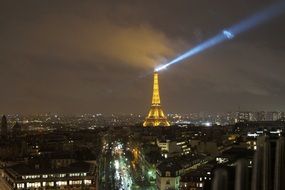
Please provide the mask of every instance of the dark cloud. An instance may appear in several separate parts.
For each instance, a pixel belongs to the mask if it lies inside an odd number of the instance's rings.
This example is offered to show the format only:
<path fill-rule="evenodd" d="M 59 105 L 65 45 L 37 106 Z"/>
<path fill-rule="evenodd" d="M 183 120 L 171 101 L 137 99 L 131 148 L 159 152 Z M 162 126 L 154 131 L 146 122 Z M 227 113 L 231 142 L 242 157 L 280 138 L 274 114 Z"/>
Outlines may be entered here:
<path fill-rule="evenodd" d="M 241 20 L 275 1 L 262 0 L 242 1 L 226 0 L 215 1 L 207 0 L 188 0 L 174 1 L 170 0 L 148 1 L 41 1 L 31 0 L 29 1 L 2 1 L 0 11 L 0 22 L 1 26 L 0 35 L 0 61 L 1 65 L 0 78 L 2 85 L 0 96 L 0 112 L 13 113 L 22 112 L 26 113 L 47 112 L 80 113 L 84 112 L 127 113 L 133 112 L 142 113 L 146 112 L 150 103 L 152 76 L 140 77 L 151 70 L 156 65 L 170 59 L 228 26 Z M 241 35 L 235 39 L 213 48 L 166 71 L 161 73 L 161 88 L 162 100 L 167 112 L 217 111 L 236 110 L 239 106 L 243 109 L 258 109 L 285 110 L 285 105 L 281 103 L 285 95 L 284 65 L 285 57 L 284 32 L 285 34 L 284 15 L 270 22 Z"/>

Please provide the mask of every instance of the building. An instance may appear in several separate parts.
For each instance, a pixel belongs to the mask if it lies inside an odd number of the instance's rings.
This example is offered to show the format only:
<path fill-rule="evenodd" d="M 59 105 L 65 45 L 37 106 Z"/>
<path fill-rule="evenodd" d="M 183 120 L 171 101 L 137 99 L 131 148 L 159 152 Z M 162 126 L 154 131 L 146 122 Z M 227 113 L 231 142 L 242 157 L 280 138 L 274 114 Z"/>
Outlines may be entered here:
<path fill-rule="evenodd" d="M 266 115 L 266 119 L 265 117 L 266 121 L 276 121 L 280 119 L 281 118 L 279 113 L 277 112 L 267 112 Z"/>
<path fill-rule="evenodd" d="M 96 189 L 96 168 L 94 164 L 85 162 L 78 162 L 67 160 L 63 160 L 62 167 L 52 167 L 48 164 L 46 165 L 26 163 L 19 163 L 5 168 L 3 172 L 3 178 L 7 185 L 11 187 L 11 189 L 80 189 L 85 188 L 92 189 Z"/>
<path fill-rule="evenodd" d="M 12 131 L 12 135 L 15 136 L 22 134 L 21 133 L 21 126 L 17 121 L 16 124 L 13 126 Z"/>
<path fill-rule="evenodd" d="M 179 189 L 179 185 L 180 177 L 181 176 L 183 172 L 183 168 L 182 167 L 179 163 L 175 162 L 166 162 L 168 163 L 163 163 L 158 165 L 157 168 L 157 178 L 156 176 L 157 182 L 156 180 L 157 188 L 159 190 L 165 190 L 172 189 L 174 190 Z"/>
<path fill-rule="evenodd" d="M 211 188 L 211 183 L 213 176 L 213 172 L 212 172 L 214 168 L 212 165 L 206 165 L 202 167 L 192 171 L 181 176 L 180 183 L 180 189 L 183 190 L 210 190 Z"/>
<path fill-rule="evenodd" d="M 1 125 L 1 136 L 2 138 L 6 138 L 7 136 L 7 119 L 5 115 L 2 116 Z"/>
<path fill-rule="evenodd" d="M 162 109 L 161 104 L 159 92 L 159 91 L 158 72 L 154 72 L 154 78 L 153 89 L 152 104 L 149 112 L 143 124 L 144 127 L 148 127 L 148 126 L 152 127 L 161 126 L 170 126 L 170 124 L 167 119 Z"/>
<path fill-rule="evenodd" d="M 254 116 L 253 113 L 249 112 L 238 112 L 236 122 L 241 122 L 252 121 L 254 120 Z"/>
<path fill-rule="evenodd" d="M 208 158 L 201 155 L 197 155 L 189 156 L 191 155 L 186 155 L 178 158 L 174 158 L 168 159 L 164 161 L 157 165 L 156 181 L 157 189 L 160 190 L 174 190 L 179 189 L 181 176 L 191 171 L 195 170 L 199 167 L 207 162 L 208 162 Z"/>
<path fill-rule="evenodd" d="M 266 113 L 263 111 L 259 111 L 261 112 L 257 112 L 256 115 L 257 121 L 265 121 L 266 119 Z"/>
<path fill-rule="evenodd" d="M 191 150 L 190 145 L 187 140 L 169 140 L 171 139 L 161 140 L 157 139 L 156 144 L 157 142 L 158 147 L 159 147 L 163 157 L 167 158 L 171 157 L 184 155 L 189 154 Z"/>
<path fill-rule="evenodd" d="M 284 183 L 285 175 L 285 148 L 285 141 L 283 136 L 279 137 L 259 136 L 257 143 L 257 148 L 254 156 L 253 165 L 248 163 L 246 160 L 239 158 L 234 165 L 235 172 L 234 177 L 231 177 L 231 173 L 226 170 L 222 169 L 215 171 L 212 188 L 214 190 L 227 190 L 231 189 L 242 190 L 246 189 L 255 190 L 259 189 L 276 190 L 281 190 L 285 189 L 285 181 Z"/>

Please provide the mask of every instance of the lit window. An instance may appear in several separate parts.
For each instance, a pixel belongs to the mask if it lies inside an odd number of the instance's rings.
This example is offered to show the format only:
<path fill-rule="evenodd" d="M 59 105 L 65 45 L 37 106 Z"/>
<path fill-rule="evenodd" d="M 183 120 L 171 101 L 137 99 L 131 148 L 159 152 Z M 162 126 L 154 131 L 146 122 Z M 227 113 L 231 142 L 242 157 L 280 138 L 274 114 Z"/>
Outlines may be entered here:
<path fill-rule="evenodd" d="M 25 187 L 24 183 L 18 183 L 17 186 L 18 189 L 24 188 Z"/>
<path fill-rule="evenodd" d="M 32 187 L 36 188 L 41 186 L 41 183 L 40 182 L 36 182 L 32 183 L 28 182 L 27 184 L 27 188 L 32 188 Z"/>
<path fill-rule="evenodd" d="M 87 185 L 89 185 L 93 182 L 90 180 L 84 180 L 84 184 Z"/>
<path fill-rule="evenodd" d="M 166 171 L 165 174 L 166 177 L 170 177 L 171 175 L 172 174 L 168 171 Z"/>
<path fill-rule="evenodd" d="M 46 185 L 47 186 L 53 187 L 54 186 L 54 182 L 47 182 Z"/>
<path fill-rule="evenodd" d="M 76 180 L 78 181 L 69 181 L 70 186 L 71 185 L 75 185 L 82 184 L 82 181 L 80 180 Z"/>
<path fill-rule="evenodd" d="M 57 181 L 56 184 L 58 186 L 63 186 L 67 185 L 67 181 Z"/>
<path fill-rule="evenodd" d="M 85 173 L 81 173 L 81 176 L 86 176 L 88 174 Z"/>
<path fill-rule="evenodd" d="M 69 176 L 72 177 L 76 176 L 80 176 L 80 173 L 70 173 Z"/>

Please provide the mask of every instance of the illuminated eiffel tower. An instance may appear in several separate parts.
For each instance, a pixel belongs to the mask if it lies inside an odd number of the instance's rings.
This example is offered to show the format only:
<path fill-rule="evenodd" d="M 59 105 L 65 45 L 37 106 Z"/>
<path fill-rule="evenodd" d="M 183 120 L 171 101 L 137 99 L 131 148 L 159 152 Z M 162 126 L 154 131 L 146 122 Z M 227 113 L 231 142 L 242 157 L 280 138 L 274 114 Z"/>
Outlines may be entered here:
<path fill-rule="evenodd" d="M 162 126 L 170 126 L 170 124 L 168 121 L 166 116 L 165 116 L 160 103 L 159 87 L 158 78 L 158 72 L 154 72 L 154 80 L 153 89 L 152 104 L 149 112 L 143 124 L 144 127 L 153 126 L 151 127 Z"/>

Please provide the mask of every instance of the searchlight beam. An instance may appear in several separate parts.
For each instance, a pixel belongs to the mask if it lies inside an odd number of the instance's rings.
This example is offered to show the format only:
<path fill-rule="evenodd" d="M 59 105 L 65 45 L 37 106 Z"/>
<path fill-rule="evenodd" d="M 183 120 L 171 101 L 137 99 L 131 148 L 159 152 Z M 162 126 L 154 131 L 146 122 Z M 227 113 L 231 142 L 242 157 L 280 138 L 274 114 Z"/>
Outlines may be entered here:
<path fill-rule="evenodd" d="M 205 50 L 221 43 L 227 40 L 231 40 L 232 39 L 237 35 L 241 33 L 251 29 L 276 17 L 279 16 L 284 13 L 285 7 L 285 0 L 280 0 L 279 2 L 263 10 L 252 16 L 251 16 L 237 24 L 234 25 L 224 30 L 215 36 L 205 41 L 186 52 L 169 62 L 165 64 L 157 66 L 154 71 L 158 72 L 167 68 L 171 65 L 175 64 L 185 59 L 193 56 L 200 53 Z"/>

